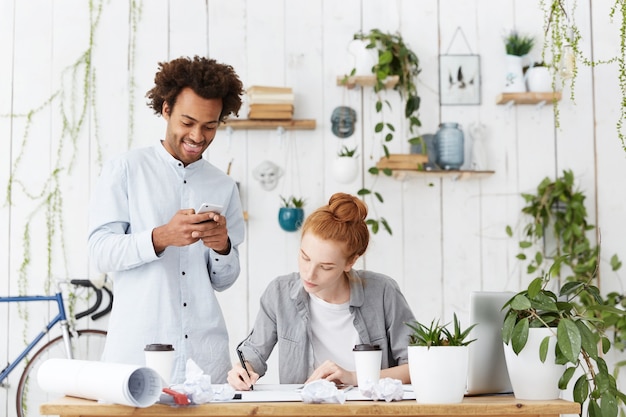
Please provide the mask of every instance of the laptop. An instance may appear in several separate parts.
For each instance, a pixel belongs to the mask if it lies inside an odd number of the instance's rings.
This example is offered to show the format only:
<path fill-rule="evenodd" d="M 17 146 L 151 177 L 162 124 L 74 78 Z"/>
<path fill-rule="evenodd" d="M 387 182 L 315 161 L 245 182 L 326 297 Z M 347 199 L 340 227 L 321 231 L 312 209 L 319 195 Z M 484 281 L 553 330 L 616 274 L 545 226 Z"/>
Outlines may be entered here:
<path fill-rule="evenodd" d="M 469 359 L 466 396 L 509 393 L 513 392 L 509 378 L 505 360 L 501 331 L 505 313 L 502 309 L 503 305 L 514 296 L 515 292 L 497 292 L 475 291 L 470 294 L 469 324 L 479 323 L 471 330 L 469 340 L 477 339 L 468 345 Z"/>

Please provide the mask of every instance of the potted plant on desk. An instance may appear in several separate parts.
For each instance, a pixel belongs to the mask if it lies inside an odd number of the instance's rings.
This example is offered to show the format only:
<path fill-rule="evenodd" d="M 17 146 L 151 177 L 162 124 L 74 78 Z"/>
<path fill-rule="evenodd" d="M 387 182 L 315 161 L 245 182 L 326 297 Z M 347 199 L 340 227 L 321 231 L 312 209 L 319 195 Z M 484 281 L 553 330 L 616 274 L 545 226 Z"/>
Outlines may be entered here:
<path fill-rule="evenodd" d="M 467 381 L 468 361 L 468 345 L 475 340 L 466 340 L 475 324 L 463 330 L 455 313 L 453 321 L 453 330 L 448 329 L 448 324 L 442 324 L 438 321 L 433 320 L 428 326 L 417 321 L 406 323 L 413 331 L 409 338 L 408 355 L 411 383 L 416 396 L 416 401 L 420 403 L 439 404 L 460 403 L 464 396 Z"/>
<path fill-rule="evenodd" d="M 610 311 L 613 315 L 625 312 L 603 302 L 597 287 L 584 281 L 565 282 L 556 293 L 548 289 L 553 273 L 559 269 L 567 256 L 557 257 L 546 275 L 533 280 L 525 290 L 521 291 L 505 304 L 506 313 L 503 325 L 502 336 L 505 347 L 505 355 L 515 396 L 521 399 L 549 399 L 545 391 L 551 388 L 552 399 L 559 398 L 559 390 L 566 390 L 577 372 L 573 388 L 573 400 L 582 405 L 587 402 L 588 415 L 592 417 L 617 417 L 619 403 L 626 403 L 626 397 L 618 388 L 615 380 L 602 356 L 611 348 L 611 341 L 602 333 L 607 324 L 594 312 Z M 536 398 L 530 389 L 539 386 L 545 378 L 541 374 L 541 363 L 545 366 L 555 364 L 560 367 L 552 387 L 544 388 Z M 523 369 L 530 373 L 520 383 L 515 369 Z M 523 353 L 528 353 L 524 362 L 519 367 L 512 362 L 521 357 Z M 537 332 L 542 333 L 532 349 L 529 344 Z M 580 302 L 581 296 L 589 298 L 583 308 Z"/>

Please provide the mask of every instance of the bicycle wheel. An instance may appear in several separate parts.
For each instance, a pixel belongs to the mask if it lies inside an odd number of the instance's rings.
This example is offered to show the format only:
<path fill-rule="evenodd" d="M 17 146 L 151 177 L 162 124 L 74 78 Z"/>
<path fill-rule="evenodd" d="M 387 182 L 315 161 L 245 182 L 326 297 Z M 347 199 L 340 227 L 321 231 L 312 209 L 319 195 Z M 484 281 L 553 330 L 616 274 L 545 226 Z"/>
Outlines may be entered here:
<path fill-rule="evenodd" d="M 46 360 L 52 358 L 65 358 L 67 357 L 62 336 L 58 336 L 48 342 L 36 352 L 28 362 L 20 379 L 17 389 L 16 398 L 17 416 L 22 417 L 39 416 L 39 410 L 40 404 L 58 397 L 58 393 L 48 393 L 41 390 L 37 382 L 37 372 L 41 364 Z M 101 330 L 89 329 L 77 330 L 77 336 L 70 334 L 74 359 L 91 360 L 100 360 L 104 347 L 106 336 L 106 332 Z"/>

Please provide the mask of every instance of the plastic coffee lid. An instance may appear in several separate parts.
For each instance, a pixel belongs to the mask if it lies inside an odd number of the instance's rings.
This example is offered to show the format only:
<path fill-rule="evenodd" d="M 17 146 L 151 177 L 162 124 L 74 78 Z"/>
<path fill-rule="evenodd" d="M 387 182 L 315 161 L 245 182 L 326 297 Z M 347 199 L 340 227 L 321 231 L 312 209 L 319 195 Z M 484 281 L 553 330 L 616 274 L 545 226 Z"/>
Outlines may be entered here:
<path fill-rule="evenodd" d="M 146 346 L 144 350 L 147 351 L 173 351 L 174 349 L 172 345 L 170 344 L 150 344 Z"/>
<path fill-rule="evenodd" d="M 380 346 L 379 345 L 365 344 L 357 344 L 353 349 L 353 351 L 374 351 L 381 350 Z"/>

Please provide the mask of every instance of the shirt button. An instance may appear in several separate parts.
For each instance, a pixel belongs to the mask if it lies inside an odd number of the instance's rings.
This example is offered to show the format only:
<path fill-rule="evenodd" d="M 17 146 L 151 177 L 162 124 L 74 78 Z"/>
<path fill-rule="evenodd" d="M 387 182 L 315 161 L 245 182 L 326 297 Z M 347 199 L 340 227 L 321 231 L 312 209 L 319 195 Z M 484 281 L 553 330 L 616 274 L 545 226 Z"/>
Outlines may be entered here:
<path fill-rule="evenodd" d="M 185 180 L 182 182 L 185 184 L 188 182 Z"/>
<path fill-rule="evenodd" d="M 183 336 L 186 338 L 184 339 L 188 339 L 188 335 Z"/>
<path fill-rule="evenodd" d="M 180 273 L 184 276 L 186 273 L 183 271 Z"/>
<path fill-rule="evenodd" d="M 187 305 L 187 303 L 183 303 L 183 307 L 186 307 Z"/>

